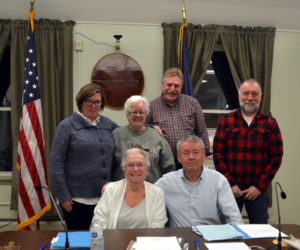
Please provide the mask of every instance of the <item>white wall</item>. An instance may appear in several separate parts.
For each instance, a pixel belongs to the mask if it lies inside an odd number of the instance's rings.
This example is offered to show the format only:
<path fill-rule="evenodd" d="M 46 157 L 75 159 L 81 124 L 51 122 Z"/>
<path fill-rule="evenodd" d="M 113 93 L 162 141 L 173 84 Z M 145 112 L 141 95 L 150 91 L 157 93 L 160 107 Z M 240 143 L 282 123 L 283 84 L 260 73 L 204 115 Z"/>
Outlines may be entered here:
<path fill-rule="evenodd" d="M 271 102 L 271 110 L 273 115 L 277 120 L 281 129 L 284 145 L 284 155 L 282 164 L 274 180 L 281 182 L 282 187 L 287 194 L 287 199 L 283 201 L 280 197 L 281 219 L 283 223 L 289 223 L 300 224 L 300 218 L 299 214 L 300 208 L 300 170 L 298 158 L 300 152 L 299 148 L 300 134 L 299 130 L 300 122 L 300 118 L 299 105 L 297 101 L 300 91 L 300 65 L 299 61 L 300 55 L 300 32 L 285 32 L 276 32 L 275 41 L 272 77 Z M 276 217 L 277 211 L 274 205 L 270 212 L 276 223 Z M 272 199 L 276 200 L 274 194 Z"/>
<path fill-rule="evenodd" d="M 161 94 L 160 83 L 162 74 L 163 62 L 162 56 L 163 52 L 163 38 L 161 26 L 155 25 L 148 26 L 142 25 L 116 25 L 112 24 L 108 25 L 94 24 L 77 24 L 74 29 L 74 40 L 78 39 L 83 41 L 83 52 L 74 52 L 74 95 L 75 97 L 80 87 L 91 81 L 91 75 L 94 68 L 97 63 L 101 58 L 110 53 L 114 53 L 116 49 L 104 44 L 96 44 L 77 33 L 81 33 L 98 42 L 105 43 L 115 46 L 115 39 L 113 36 L 117 34 L 122 34 L 123 36 L 120 41 L 121 52 L 133 58 L 140 66 L 144 74 L 145 85 L 142 95 L 146 97 L 149 101 Z M 123 111 L 109 108 L 105 108 L 103 114 L 107 116 L 116 122 L 121 125 L 127 124 L 127 120 Z"/>

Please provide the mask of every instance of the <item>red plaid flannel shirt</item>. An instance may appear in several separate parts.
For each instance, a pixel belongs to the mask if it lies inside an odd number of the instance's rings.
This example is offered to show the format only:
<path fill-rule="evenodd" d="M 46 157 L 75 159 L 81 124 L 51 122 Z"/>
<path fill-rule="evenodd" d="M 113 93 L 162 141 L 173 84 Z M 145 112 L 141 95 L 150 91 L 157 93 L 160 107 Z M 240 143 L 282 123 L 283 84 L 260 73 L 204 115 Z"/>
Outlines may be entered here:
<path fill-rule="evenodd" d="M 222 117 L 218 127 L 214 138 L 213 149 L 214 162 L 216 169 L 224 175 L 228 180 L 231 186 L 237 185 L 242 189 L 248 188 L 252 185 L 262 191 L 266 190 L 279 168 L 281 164 L 283 153 L 283 145 L 281 133 L 277 123 L 275 119 L 259 110 L 249 127 L 242 116 L 241 111 L 237 110 Z"/>

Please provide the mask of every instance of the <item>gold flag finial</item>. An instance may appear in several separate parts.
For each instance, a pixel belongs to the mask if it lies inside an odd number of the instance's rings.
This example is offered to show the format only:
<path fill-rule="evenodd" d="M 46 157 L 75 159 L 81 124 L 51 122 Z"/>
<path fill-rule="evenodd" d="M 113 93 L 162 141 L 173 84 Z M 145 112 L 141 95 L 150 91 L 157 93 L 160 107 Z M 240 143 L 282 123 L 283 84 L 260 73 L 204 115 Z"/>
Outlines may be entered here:
<path fill-rule="evenodd" d="M 185 23 L 186 23 L 186 13 L 184 0 L 182 0 L 182 15 L 183 19 L 182 22 Z"/>

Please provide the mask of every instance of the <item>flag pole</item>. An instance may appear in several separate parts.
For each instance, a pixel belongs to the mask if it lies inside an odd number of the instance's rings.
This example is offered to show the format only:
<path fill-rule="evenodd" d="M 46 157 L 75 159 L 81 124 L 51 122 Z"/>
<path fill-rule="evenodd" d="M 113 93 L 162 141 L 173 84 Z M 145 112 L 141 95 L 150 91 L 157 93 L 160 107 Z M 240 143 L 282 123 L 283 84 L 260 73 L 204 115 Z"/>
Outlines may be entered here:
<path fill-rule="evenodd" d="M 35 0 L 30 0 L 31 11 L 35 9 L 34 8 Z"/>
<path fill-rule="evenodd" d="M 179 33 L 178 50 L 178 65 L 181 70 L 182 70 L 182 57 L 183 41 L 183 31 L 184 27 L 187 27 L 186 20 L 186 13 L 185 4 L 184 0 L 182 0 L 182 22 Z"/>
<path fill-rule="evenodd" d="M 186 24 L 186 13 L 184 0 L 182 0 L 182 23 Z"/>

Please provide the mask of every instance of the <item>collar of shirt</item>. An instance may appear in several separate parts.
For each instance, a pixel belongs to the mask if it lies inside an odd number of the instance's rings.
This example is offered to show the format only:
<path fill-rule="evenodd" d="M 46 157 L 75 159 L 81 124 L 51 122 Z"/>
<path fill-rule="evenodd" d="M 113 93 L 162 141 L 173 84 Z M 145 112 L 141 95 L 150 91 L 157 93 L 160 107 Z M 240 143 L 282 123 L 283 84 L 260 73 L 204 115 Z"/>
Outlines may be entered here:
<path fill-rule="evenodd" d="M 98 115 L 97 119 L 93 121 L 90 119 L 84 116 L 81 112 L 77 111 L 78 114 L 82 117 L 90 124 L 96 126 L 98 122 L 99 124 L 100 121 L 100 115 Z"/>
<path fill-rule="evenodd" d="M 253 116 L 256 117 L 260 118 L 263 114 L 261 111 L 262 110 L 258 110 L 256 114 Z M 237 111 L 236 114 L 237 115 L 241 118 L 243 118 L 243 116 L 240 108 L 235 111 Z"/>
<path fill-rule="evenodd" d="M 260 119 L 266 116 L 265 115 L 261 110 L 258 110 L 256 114 L 254 115 L 252 121 L 251 120 L 251 124 L 254 119 L 256 119 L 254 120 Z M 247 123 L 247 122 L 243 116 L 240 107 L 235 114 L 236 117 L 243 120 Z M 248 126 L 250 126 L 249 124 Z"/>
<path fill-rule="evenodd" d="M 202 171 L 200 176 L 197 181 L 198 182 L 192 183 L 190 183 L 185 176 L 184 171 L 182 168 L 179 173 L 179 174 L 182 180 L 187 183 L 191 185 L 198 183 L 202 180 L 205 175 L 204 167 L 202 165 Z"/>

